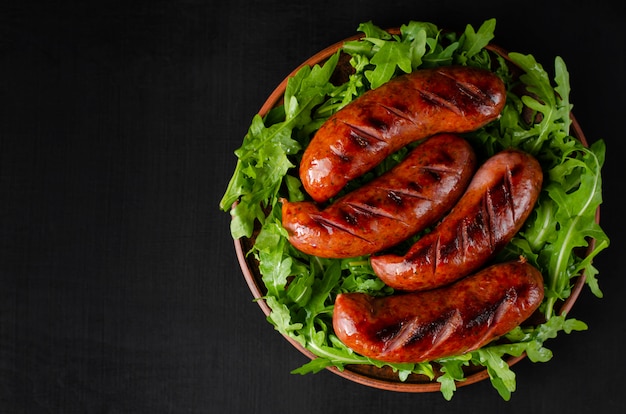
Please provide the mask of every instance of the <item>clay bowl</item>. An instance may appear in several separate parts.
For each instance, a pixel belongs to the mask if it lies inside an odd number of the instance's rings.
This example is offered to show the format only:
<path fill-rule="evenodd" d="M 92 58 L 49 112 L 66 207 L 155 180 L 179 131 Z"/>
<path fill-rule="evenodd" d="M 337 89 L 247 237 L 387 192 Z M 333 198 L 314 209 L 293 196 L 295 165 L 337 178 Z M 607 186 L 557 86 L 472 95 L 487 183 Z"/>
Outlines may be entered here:
<path fill-rule="evenodd" d="M 435 392 L 440 391 L 440 383 L 421 375 L 411 375 L 403 382 L 399 380 L 397 374 L 387 367 L 379 368 L 367 365 L 347 365 L 342 372 L 334 367 L 325 368 L 335 374 L 357 383 L 371 387 L 391 391 L 412 393 Z M 252 257 L 246 254 L 254 244 L 254 234 L 251 238 L 242 238 L 234 241 L 235 248 L 239 263 L 245 279 L 251 292 L 262 311 L 267 317 L 271 310 L 263 299 L 265 288 L 258 270 L 258 265 Z M 259 111 L 260 116 L 264 116 L 273 108 L 282 104 L 282 100 L 288 80 L 301 68 L 306 65 L 311 66 L 322 63 L 340 49 L 344 42 L 357 39 L 361 36 L 355 35 L 327 47 L 309 58 L 291 72 L 276 88 L 267 99 Z M 585 273 L 578 275 L 569 297 L 560 306 L 558 311 L 562 314 L 568 312 L 576 301 L 585 283 Z M 465 380 L 457 383 L 457 387 L 469 385 L 487 379 L 489 375 L 485 367 L 468 367 L 465 371 Z M 334 75 L 340 78 L 344 77 L 350 69 L 347 55 L 341 57 Z M 575 118 L 572 114 L 571 134 L 578 139 L 586 146 L 588 145 L 582 130 Z M 311 359 L 315 360 L 316 356 L 289 337 L 284 336 L 296 349 Z M 509 53 L 501 47 L 489 45 L 488 49 L 495 53 L 507 58 Z M 518 357 L 511 357 L 506 361 L 510 367 L 524 359 L 527 355 L 523 354 Z M 595 240 L 590 240 L 586 255 L 595 247 Z M 399 33 L 399 29 L 390 29 L 390 33 Z M 599 207 L 596 213 L 596 222 L 599 222 Z"/>

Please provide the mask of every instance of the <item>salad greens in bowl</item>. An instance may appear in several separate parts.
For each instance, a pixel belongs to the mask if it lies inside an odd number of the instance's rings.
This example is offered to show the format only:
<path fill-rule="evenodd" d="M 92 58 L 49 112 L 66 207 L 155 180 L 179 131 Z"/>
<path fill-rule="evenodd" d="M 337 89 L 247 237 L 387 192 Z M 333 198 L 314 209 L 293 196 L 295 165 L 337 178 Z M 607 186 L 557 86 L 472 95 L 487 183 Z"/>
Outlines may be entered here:
<path fill-rule="evenodd" d="M 599 222 L 599 207 L 602 202 L 602 169 L 606 148 L 602 139 L 589 144 L 571 111 L 569 76 L 565 63 L 559 56 L 554 61 L 554 79 L 532 55 L 506 51 L 493 44 L 496 19 L 488 19 L 477 30 L 468 24 L 462 33 L 444 31 L 429 22 L 411 21 L 396 29 L 383 30 L 371 22 L 361 23 L 355 36 L 328 47 L 299 66 L 277 88 L 254 118 L 240 148 L 236 149 L 237 164 L 219 207 L 231 215 L 230 228 L 241 267 L 250 289 L 271 325 L 312 361 L 292 371 L 298 374 L 315 373 L 325 369 L 366 386 L 404 392 L 441 392 L 446 400 L 452 398 L 456 388 L 489 378 L 499 395 L 507 401 L 517 386 L 512 366 L 524 357 L 533 362 L 548 362 L 553 355 L 545 343 L 558 335 L 587 329 L 585 322 L 567 316 L 582 289 L 586 286 L 597 298 L 602 296 L 592 259 L 610 243 Z M 520 231 L 493 262 L 504 262 L 521 256 L 540 270 L 544 278 L 545 297 L 537 314 L 493 343 L 465 354 L 422 363 L 389 363 L 360 356 L 342 343 L 332 331 L 333 299 L 341 292 L 362 292 L 378 297 L 395 293 L 374 274 L 367 256 L 344 259 L 327 259 L 306 255 L 291 246 L 281 222 L 281 197 L 294 201 L 307 199 L 296 170 L 303 151 L 316 131 L 330 116 L 370 89 L 377 88 L 394 77 L 418 69 L 455 64 L 485 68 L 499 75 L 507 87 L 507 102 L 499 118 L 474 132 L 462 134 L 472 145 L 481 162 L 504 148 L 515 147 L 532 154 L 542 165 L 544 181 L 536 207 Z M 371 172 L 350 183 L 347 192 L 390 169 L 409 152 L 405 147 L 387 158 Z"/>

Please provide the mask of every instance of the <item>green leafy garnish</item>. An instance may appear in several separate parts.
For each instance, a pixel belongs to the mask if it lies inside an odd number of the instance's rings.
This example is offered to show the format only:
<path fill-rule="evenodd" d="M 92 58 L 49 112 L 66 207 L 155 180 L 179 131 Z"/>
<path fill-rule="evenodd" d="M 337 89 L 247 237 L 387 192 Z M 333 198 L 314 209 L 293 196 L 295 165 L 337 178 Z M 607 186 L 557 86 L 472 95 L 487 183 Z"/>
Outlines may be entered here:
<path fill-rule="evenodd" d="M 266 125 L 259 115 L 255 116 L 240 148 L 234 152 L 238 159 L 235 171 L 220 204 L 220 208 L 226 211 L 238 201 L 232 210 L 231 232 L 234 238 L 251 237 L 255 220 L 264 221 L 264 208 L 276 204 L 279 189 L 288 170 L 295 167 L 289 157 L 302 149 L 302 145 L 292 137 L 295 130 L 303 128 L 313 122 L 312 113 L 313 108 L 322 103 L 334 87 L 330 82 L 330 78 L 336 66 L 339 55 L 335 54 L 323 66 L 305 67 L 301 70 L 289 81 L 285 91 L 284 120 L 271 125 Z"/>
<path fill-rule="evenodd" d="M 233 238 L 250 237 L 258 229 L 250 253 L 257 259 L 266 291 L 265 301 L 271 309 L 268 319 L 280 333 L 294 340 L 318 357 L 293 371 L 298 374 L 314 373 L 331 366 L 343 371 L 347 365 L 364 364 L 380 367 L 389 366 L 402 382 L 412 375 L 423 375 L 440 383 L 442 394 L 448 401 L 465 378 L 464 367 L 472 365 L 485 367 L 494 388 L 504 400 L 509 400 L 516 387 L 515 375 L 506 360 L 525 354 L 531 362 L 548 362 L 553 356 L 544 343 L 560 334 L 587 330 L 585 323 L 558 312 L 558 305 L 569 297 L 576 278 L 584 271 L 586 284 L 595 296 L 602 297 L 593 260 L 610 242 L 596 219 L 596 212 L 602 201 L 601 171 L 606 151 L 604 141 L 597 140 L 587 147 L 569 131 L 572 126 L 569 77 L 565 63 L 559 56 L 554 61 L 554 80 L 532 55 L 510 53 L 508 58 L 522 73 L 514 78 L 505 58 L 490 52 L 488 46 L 494 36 L 496 21 L 489 18 L 476 30 L 469 24 L 461 34 L 440 31 L 433 23 L 413 21 L 401 26 L 398 32 L 390 33 L 369 22 L 359 24 L 360 39 L 343 43 L 342 52 L 349 55 L 353 71 L 346 82 L 338 85 L 330 82 L 340 54 L 333 54 L 323 65 L 305 66 L 288 80 L 283 103 L 263 117 L 255 116 L 240 148 L 236 150 L 237 165 L 219 207 L 232 213 L 231 231 Z M 392 364 L 363 357 L 344 345 L 332 331 L 333 300 L 340 292 L 362 292 L 377 296 L 393 295 L 393 290 L 376 277 L 366 256 L 348 259 L 324 259 L 303 254 L 291 246 L 281 222 L 280 199 L 301 200 L 305 198 L 295 166 L 314 133 L 326 119 L 366 91 L 379 87 L 394 77 L 422 68 L 453 64 L 481 67 L 497 73 L 507 84 L 507 102 L 499 119 L 465 136 L 483 160 L 505 148 L 516 147 L 533 154 L 543 166 L 544 182 L 536 207 L 522 229 L 495 260 L 504 261 L 522 256 L 540 270 L 544 277 L 546 296 L 540 308 L 544 320 L 536 325 L 518 326 L 498 341 L 466 354 L 423 363 Z M 401 158 L 402 152 L 392 155 L 376 169 L 374 174 L 382 173 Z"/>

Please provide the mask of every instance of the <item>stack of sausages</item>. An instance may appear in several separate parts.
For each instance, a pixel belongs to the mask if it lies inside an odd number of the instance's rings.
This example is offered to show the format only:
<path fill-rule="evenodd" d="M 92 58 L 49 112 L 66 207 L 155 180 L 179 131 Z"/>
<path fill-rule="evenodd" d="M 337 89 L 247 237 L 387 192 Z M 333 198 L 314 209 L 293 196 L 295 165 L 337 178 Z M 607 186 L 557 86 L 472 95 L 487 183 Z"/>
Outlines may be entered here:
<path fill-rule="evenodd" d="M 506 87 L 497 75 L 485 69 L 457 66 L 445 67 L 418 70 L 395 78 L 378 88 L 367 92 L 329 118 L 319 129 L 304 152 L 299 171 L 304 188 L 314 201 L 290 202 L 282 199 L 282 222 L 293 246 L 307 254 L 328 258 L 344 258 L 368 255 L 375 274 L 397 292 L 390 296 L 376 298 L 362 293 L 343 293 L 336 297 L 333 315 L 333 329 L 342 342 L 364 356 L 388 362 L 421 362 L 464 353 L 481 347 L 506 333 L 523 322 L 538 308 L 544 297 L 542 274 L 523 260 L 487 265 L 521 228 L 535 206 L 543 180 L 542 168 L 533 156 L 517 149 L 505 149 L 478 165 L 473 148 L 460 134 L 476 130 L 498 118 L 506 102 Z M 411 143 L 419 143 L 396 167 L 357 189 L 329 202 L 352 180 L 370 171 L 390 155 Z M 403 256 L 384 252 L 428 228 L 433 229 L 417 240 Z"/>

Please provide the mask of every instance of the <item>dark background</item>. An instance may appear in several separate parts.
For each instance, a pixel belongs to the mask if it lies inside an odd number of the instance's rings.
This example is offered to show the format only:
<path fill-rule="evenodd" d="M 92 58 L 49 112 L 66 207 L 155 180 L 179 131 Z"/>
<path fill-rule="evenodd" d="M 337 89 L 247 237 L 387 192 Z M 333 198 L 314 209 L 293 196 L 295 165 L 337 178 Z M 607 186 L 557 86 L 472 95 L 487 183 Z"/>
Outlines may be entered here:
<path fill-rule="evenodd" d="M 0 413 L 214 413 L 465 412 L 553 413 L 624 412 L 624 270 L 620 265 L 624 247 L 624 222 L 618 198 L 623 197 L 625 63 L 624 2 L 531 2 L 427 0 L 393 1 L 207 1 L 178 1 L 41 3 L 2 2 L 0 15 Z M 432 22 L 444 27 L 462 31 L 468 22 L 476 28 L 491 16 L 497 18 L 496 42 L 512 51 L 532 53 L 550 72 L 556 55 L 564 58 L 570 73 L 574 111 L 590 143 L 604 138 L 608 148 L 605 167 L 602 223 L 613 244 L 595 259 L 604 298 L 598 300 L 586 287 L 570 315 L 589 324 L 589 330 L 561 336 L 545 344 L 555 353 L 551 362 L 537 365 L 525 360 L 515 366 L 518 391 L 505 403 L 487 381 L 460 388 L 449 403 L 439 394 L 403 394 L 364 387 L 325 371 L 301 377 L 289 372 L 308 361 L 268 324 L 246 285 L 237 262 L 229 229 L 229 216 L 217 207 L 235 165 L 234 150 L 239 146 L 252 117 L 279 82 L 297 65 L 328 45 L 356 33 L 357 24 L 370 20 L 382 27 L 398 26 L 412 19 Z"/>

